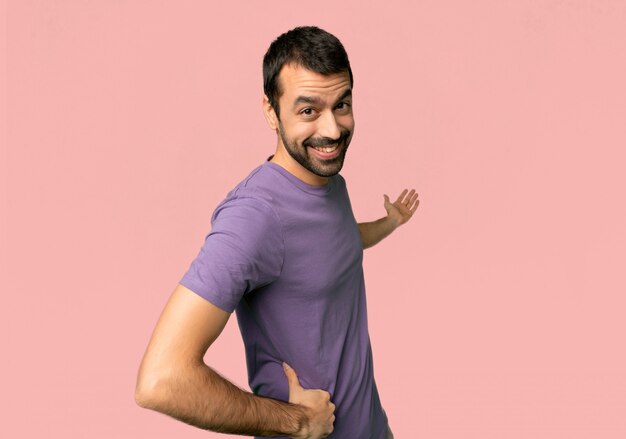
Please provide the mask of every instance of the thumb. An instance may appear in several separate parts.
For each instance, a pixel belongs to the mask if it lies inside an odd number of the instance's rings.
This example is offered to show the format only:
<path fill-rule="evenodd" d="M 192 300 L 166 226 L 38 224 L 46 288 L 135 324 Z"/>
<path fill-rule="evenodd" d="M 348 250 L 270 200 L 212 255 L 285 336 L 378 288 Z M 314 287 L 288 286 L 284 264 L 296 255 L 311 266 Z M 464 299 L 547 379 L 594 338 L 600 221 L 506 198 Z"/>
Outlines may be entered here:
<path fill-rule="evenodd" d="M 288 381 L 290 392 L 291 393 L 294 389 L 298 389 L 301 388 L 297 375 L 294 369 L 291 368 L 287 363 L 283 362 L 283 368 Z"/>
<path fill-rule="evenodd" d="M 386 208 L 389 204 L 391 204 L 390 200 L 388 196 L 389 195 L 384 194 L 384 204 Z"/>

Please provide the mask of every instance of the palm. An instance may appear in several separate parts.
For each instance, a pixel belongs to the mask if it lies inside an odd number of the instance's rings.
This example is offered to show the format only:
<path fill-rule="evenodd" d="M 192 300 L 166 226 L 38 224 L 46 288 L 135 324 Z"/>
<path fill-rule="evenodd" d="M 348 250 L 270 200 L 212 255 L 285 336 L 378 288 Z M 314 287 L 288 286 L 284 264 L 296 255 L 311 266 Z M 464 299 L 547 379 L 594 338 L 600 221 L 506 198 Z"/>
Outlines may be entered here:
<path fill-rule="evenodd" d="M 384 201 L 384 206 L 389 216 L 396 222 L 398 226 L 407 222 L 416 210 L 419 204 L 418 193 L 417 194 L 413 188 L 409 193 L 407 189 L 404 189 L 395 202 L 391 203 L 388 196 L 384 195 L 385 203 Z"/>

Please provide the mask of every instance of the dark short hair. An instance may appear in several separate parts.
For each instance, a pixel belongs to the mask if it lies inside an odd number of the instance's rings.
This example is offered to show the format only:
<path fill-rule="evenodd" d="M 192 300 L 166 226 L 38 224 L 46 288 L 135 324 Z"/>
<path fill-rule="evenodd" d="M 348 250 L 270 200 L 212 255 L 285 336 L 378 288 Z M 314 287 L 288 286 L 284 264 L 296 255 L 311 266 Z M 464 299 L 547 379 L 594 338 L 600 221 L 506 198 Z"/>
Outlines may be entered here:
<path fill-rule="evenodd" d="M 279 117 L 279 107 L 278 100 L 282 93 L 278 79 L 282 67 L 287 64 L 294 64 L 324 75 L 328 75 L 347 71 L 349 74 L 351 87 L 353 83 L 353 77 L 346 51 L 338 38 L 326 31 L 314 26 L 301 26 L 284 33 L 271 43 L 263 59 L 263 71 L 264 91 L 276 113 Z"/>

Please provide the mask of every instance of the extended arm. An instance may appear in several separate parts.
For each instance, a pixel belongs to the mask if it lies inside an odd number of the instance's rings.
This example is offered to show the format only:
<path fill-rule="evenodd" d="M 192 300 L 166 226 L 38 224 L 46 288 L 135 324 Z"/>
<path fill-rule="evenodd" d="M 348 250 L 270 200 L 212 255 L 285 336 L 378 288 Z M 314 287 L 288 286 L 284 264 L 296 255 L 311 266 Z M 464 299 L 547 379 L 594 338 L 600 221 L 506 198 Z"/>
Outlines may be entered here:
<path fill-rule="evenodd" d="M 413 188 L 410 192 L 405 188 L 395 202 L 391 203 L 388 196 L 384 194 L 384 206 L 387 212 L 387 216 L 372 222 L 368 222 L 358 223 L 358 226 L 364 249 L 371 247 L 376 244 L 389 235 L 398 227 L 408 221 L 416 210 L 419 204 L 418 195 Z"/>
<path fill-rule="evenodd" d="M 157 324 L 139 369 L 135 397 L 139 405 L 165 414 L 200 428 L 225 433 L 265 436 L 287 435 L 296 438 L 323 438 L 319 425 L 319 416 L 329 416 L 326 412 L 320 413 L 320 406 L 330 411 L 330 432 L 332 428 L 334 405 L 330 402 L 328 392 L 298 388 L 297 378 L 293 369 L 287 369 L 286 373 L 290 388 L 290 403 L 255 395 L 238 388 L 205 364 L 203 358 L 206 351 L 222 331 L 230 315 L 183 286 L 178 285 L 168 302 Z"/>

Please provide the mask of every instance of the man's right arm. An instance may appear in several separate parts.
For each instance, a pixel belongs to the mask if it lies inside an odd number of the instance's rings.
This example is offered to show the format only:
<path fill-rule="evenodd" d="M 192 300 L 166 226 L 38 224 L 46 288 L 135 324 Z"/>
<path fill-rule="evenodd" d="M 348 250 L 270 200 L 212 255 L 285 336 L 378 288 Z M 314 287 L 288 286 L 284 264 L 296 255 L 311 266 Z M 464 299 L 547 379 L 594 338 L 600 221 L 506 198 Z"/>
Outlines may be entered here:
<path fill-rule="evenodd" d="M 230 314 L 207 301 L 190 290 L 179 284 L 171 296 L 158 321 L 140 366 L 135 393 L 136 402 L 141 406 L 160 412 L 200 428 L 225 433 L 265 436 L 287 435 L 296 438 L 324 438 L 332 431 L 334 405 L 330 402 L 329 393 L 322 390 L 307 390 L 300 387 L 294 371 L 288 368 L 285 372 L 290 385 L 290 403 L 255 395 L 240 389 L 222 377 L 204 363 L 203 358 L 207 350 L 223 330 L 229 318 Z"/>

